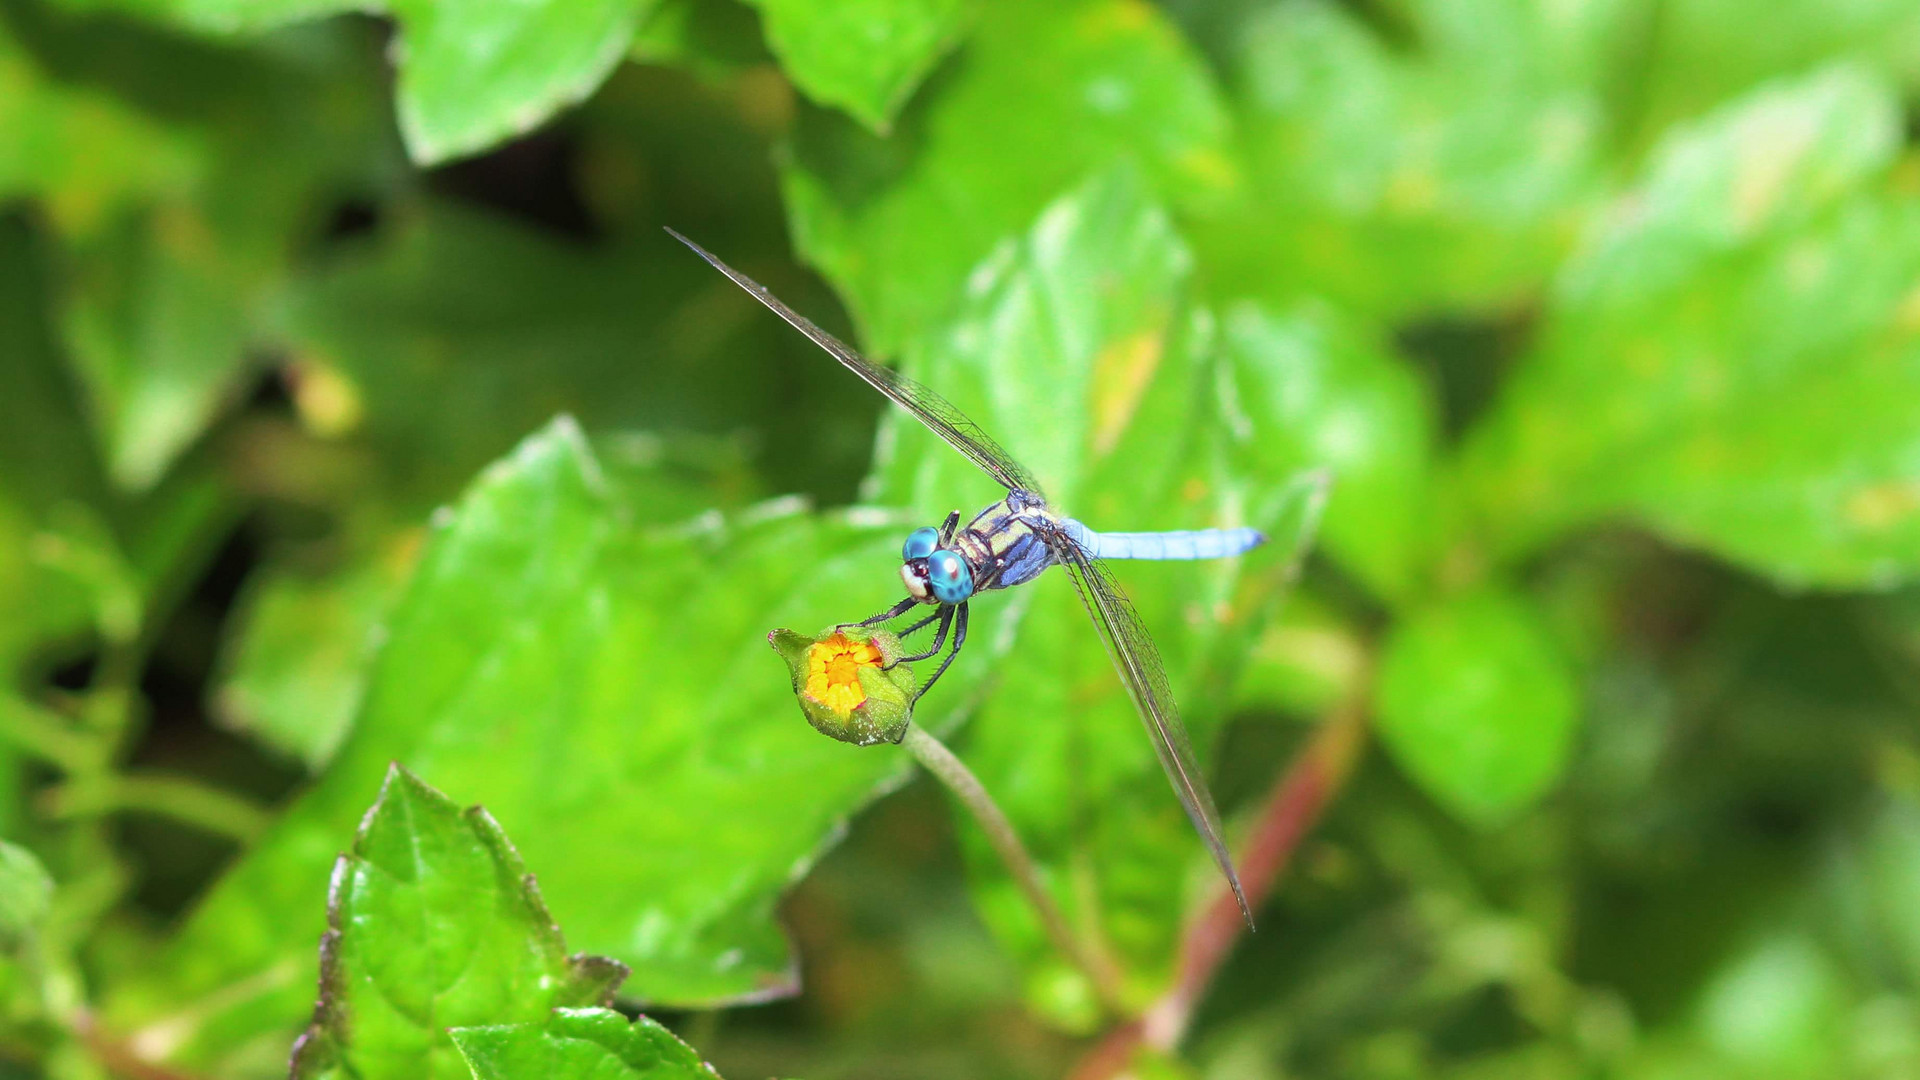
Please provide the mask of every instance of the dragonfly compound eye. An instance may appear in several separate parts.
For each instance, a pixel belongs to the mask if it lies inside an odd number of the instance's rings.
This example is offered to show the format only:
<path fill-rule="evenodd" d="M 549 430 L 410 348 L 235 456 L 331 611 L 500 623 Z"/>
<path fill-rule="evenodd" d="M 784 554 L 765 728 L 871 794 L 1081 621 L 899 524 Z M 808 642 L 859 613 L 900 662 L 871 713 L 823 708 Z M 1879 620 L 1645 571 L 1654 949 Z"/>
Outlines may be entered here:
<path fill-rule="evenodd" d="M 929 557 L 937 545 L 939 531 L 931 527 L 922 527 L 910 533 L 903 547 L 903 561 L 910 562 Z"/>
<path fill-rule="evenodd" d="M 958 604 L 968 599 L 973 591 L 973 581 L 965 560 L 957 552 L 942 549 L 932 552 L 927 559 L 927 580 L 936 599 L 945 604 Z"/>

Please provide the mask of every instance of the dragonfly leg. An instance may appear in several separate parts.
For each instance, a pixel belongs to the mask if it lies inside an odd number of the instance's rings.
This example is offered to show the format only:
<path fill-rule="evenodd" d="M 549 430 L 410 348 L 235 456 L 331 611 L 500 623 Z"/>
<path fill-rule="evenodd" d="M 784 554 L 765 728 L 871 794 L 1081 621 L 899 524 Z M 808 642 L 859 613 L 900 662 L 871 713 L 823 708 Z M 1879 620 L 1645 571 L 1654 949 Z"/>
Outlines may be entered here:
<path fill-rule="evenodd" d="M 939 653 L 943 647 L 950 627 L 954 618 L 954 607 L 943 605 L 936 614 L 940 621 L 930 648 L 924 652 L 913 655 L 899 657 L 883 666 L 883 670 L 888 670 L 900 662 L 915 662 L 927 659 Z"/>
<path fill-rule="evenodd" d="M 888 621 L 905 613 L 919 603 L 915 598 L 908 597 L 880 613 L 858 622 L 837 624 L 836 629 L 840 629 L 851 626 L 865 627 Z"/>
<path fill-rule="evenodd" d="M 950 512 L 940 531 L 943 545 L 951 543 L 959 524 L 960 513 L 957 509 Z"/>
<path fill-rule="evenodd" d="M 958 654 L 966 639 L 969 609 L 965 602 L 958 606 L 957 622 L 953 647 L 931 677 L 915 691 L 913 701 L 916 705 L 918 701 L 944 673 Z"/>
<path fill-rule="evenodd" d="M 940 617 L 941 611 L 937 609 L 932 613 L 895 634 L 898 637 L 903 638 L 932 623 Z"/>

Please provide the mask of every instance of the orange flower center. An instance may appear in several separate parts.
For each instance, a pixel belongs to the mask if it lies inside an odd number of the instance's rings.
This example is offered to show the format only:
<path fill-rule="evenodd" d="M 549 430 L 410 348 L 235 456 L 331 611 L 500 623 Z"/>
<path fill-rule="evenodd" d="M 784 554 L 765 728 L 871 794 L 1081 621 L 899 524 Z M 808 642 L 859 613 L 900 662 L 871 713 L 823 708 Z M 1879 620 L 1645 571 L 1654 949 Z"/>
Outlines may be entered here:
<path fill-rule="evenodd" d="M 810 646 L 807 654 L 808 674 L 805 687 L 806 695 L 826 706 L 844 719 L 857 707 L 868 697 L 857 679 L 861 667 L 877 667 L 882 660 L 879 650 L 869 643 L 853 641 L 838 632 Z"/>

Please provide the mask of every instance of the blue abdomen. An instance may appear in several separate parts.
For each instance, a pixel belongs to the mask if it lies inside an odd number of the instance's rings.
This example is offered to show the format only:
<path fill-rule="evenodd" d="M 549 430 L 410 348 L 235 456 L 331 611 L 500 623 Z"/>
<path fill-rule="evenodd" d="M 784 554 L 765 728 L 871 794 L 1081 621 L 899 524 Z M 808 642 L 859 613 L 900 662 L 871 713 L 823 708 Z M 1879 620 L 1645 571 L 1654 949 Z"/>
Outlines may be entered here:
<path fill-rule="evenodd" d="M 1064 523 L 1069 534 L 1097 557 L 1109 559 L 1180 560 L 1212 559 L 1238 555 L 1264 542 L 1267 538 L 1258 530 L 1247 528 L 1146 532 L 1097 532 L 1069 518 Z"/>

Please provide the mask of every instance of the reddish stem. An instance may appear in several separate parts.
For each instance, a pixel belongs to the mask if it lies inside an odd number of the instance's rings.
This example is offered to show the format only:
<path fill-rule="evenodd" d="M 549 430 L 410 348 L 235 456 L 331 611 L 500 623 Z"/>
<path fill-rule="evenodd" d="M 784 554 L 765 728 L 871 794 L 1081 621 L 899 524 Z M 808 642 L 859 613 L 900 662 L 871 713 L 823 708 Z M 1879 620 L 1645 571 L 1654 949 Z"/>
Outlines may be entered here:
<path fill-rule="evenodd" d="M 1240 859 L 1240 875 L 1250 906 L 1257 911 L 1284 874 L 1296 849 L 1348 777 L 1364 737 L 1366 708 L 1364 690 L 1327 719 L 1271 788 Z M 1176 981 L 1140 1019 L 1113 1029 L 1076 1063 L 1069 1080 L 1105 1080 L 1124 1075 L 1139 1049 L 1149 1047 L 1162 1052 L 1171 1051 L 1184 1037 L 1191 1015 L 1246 926 L 1232 891 L 1222 888 L 1190 926 L 1182 943 Z"/>
<path fill-rule="evenodd" d="M 1136 1019 L 1127 1021 L 1110 1030 L 1088 1051 L 1081 1057 L 1067 1076 L 1067 1080 L 1109 1080 L 1126 1075 L 1137 1051 L 1144 1043 L 1144 1021 Z"/>

